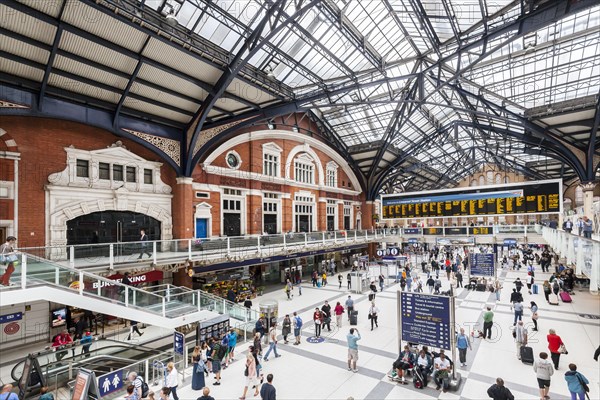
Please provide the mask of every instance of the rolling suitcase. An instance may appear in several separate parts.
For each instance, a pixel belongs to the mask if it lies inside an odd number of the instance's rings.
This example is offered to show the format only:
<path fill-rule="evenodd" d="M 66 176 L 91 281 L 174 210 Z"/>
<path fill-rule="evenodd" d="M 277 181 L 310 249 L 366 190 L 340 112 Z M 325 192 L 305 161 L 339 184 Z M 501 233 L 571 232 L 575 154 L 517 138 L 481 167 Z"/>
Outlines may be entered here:
<path fill-rule="evenodd" d="M 373 301 L 375 297 L 375 294 L 374 293 L 370 293 L 368 296 L 368 300 L 371 301 Z"/>
<path fill-rule="evenodd" d="M 520 350 L 521 361 L 525 364 L 533 364 L 534 362 L 533 348 L 526 346 L 522 346 Z"/>
<path fill-rule="evenodd" d="M 358 311 L 354 310 L 350 312 L 350 325 L 357 325 L 357 319 Z"/>
<path fill-rule="evenodd" d="M 559 296 L 564 303 L 568 303 L 572 302 L 572 301 L 571 297 L 569 293 L 565 291 L 562 291 Z"/>

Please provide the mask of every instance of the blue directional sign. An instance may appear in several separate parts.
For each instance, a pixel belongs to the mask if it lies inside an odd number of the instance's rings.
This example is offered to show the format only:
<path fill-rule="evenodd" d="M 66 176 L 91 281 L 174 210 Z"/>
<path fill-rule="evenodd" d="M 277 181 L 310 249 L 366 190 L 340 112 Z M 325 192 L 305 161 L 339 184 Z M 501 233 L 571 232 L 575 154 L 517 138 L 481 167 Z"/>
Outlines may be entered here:
<path fill-rule="evenodd" d="M 103 397 L 122 388 L 124 384 L 122 375 L 124 371 L 118 371 L 98 377 L 98 388 L 100 397 Z"/>
<path fill-rule="evenodd" d="M 183 333 L 177 332 L 178 331 L 174 332 L 174 352 L 175 354 L 184 355 L 185 338 Z"/>
<path fill-rule="evenodd" d="M 421 229 L 419 228 L 404 228 L 403 230 L 403 234 L 407 235 L 412 234 L 421 234 Z"/>
<path fill-rule="evenodd" d="M 507 238 L 506 240 L 505 238 L 503 242 L 504 246 L 516 246 L 517 244 L 517 239 Z"/>
<path fill-rule="evenodd" d="M 451 317 L 451 301 L 450 297 L 412 292 L 401 292 L 401 313 L 402 341 L 426 345 L 435 348 L 451 350 L 451 345 L 452 324 Z"/>
<path fill-rule="evenodd" d="M 419 243 L 419 239 L 417 238 L 408 238 L 407 241 L 408 244 L 417 244 Z"/>
<path fill-rule="evenodd" d="M 21 320 L 23 317 L 23 316 L 22 312 L 16 312 L 18 313 L 14 313 L 0 316 L 0 324 L 17 321 L 17 320 Z"/>
<path fill-rule="evenodd" d="M 494 262 L 495 254 L 491 253 L 474 253 L 470 255 L 470 274 L 474 276 L 495 276 L 495 264 Z"/>

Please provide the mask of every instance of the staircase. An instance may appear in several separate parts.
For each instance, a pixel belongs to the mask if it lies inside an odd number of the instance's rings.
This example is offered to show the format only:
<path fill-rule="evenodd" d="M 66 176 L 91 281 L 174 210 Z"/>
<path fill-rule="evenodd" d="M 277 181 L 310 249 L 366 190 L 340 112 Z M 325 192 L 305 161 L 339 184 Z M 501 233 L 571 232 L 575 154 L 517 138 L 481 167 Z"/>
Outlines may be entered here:
<path fill-rule="evenodd" d="M 137 321 L 143 323 L 170 329 L 192 323 L 211 319 L 221 314 L 228 314 L 233 318 L 246 322 L 258 318 L 256 311 L 248 310 L 244 307 L 202 291 L 168 285 L 167 288 L 152 288 L 142 289 L 120 283 L 86 272 L 67 267 L 60 264 L 23 253 L 17 253 L 18 259 L 15 263 L 15 271 L 11 278 L 11 286 L 0 286 L 0 306 L 4 306 L 40 300 L 49 301 L 90 310 L 99 313 Z"/>

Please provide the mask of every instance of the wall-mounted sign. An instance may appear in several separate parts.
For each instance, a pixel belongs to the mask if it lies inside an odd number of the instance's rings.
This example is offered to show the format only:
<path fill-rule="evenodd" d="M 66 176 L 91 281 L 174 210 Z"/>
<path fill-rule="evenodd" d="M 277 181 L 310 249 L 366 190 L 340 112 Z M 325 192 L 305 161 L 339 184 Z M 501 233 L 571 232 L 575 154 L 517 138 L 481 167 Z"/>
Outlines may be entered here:
<path fill-rule="evenodd" d="M 154 270 L 142 274 L 131 276 L 129 278 L 132 285 L 135 285 L 149 282 L 158 281 L 162 281 L 163 277 L 163 271 Z M 121 283 L 124 275 L 120 274 L 114 274 L 105 278 L 114 281 L 118 283 Z M 97 282 L 93 282 L 92 287 L 97 290 L 98 284 L 102 287 L 114 286 L 113 284 L 103 281 L 99 282 L 95 281 Z"/>
<path fill-rule="evenodd" d="M 472 246 L 475 245 L 475 238 L 473 237 L 440 237 L 436 238 L 436 244 L 439 246 L 462 245 L 468 245 Z"/>
<path fill-rule="evenodd" d="M 175 331 L 173 336 L 174 340 L 174 344 L 173 349 L 175 354 L 184 355 L 185 341 L 185 337 L 183 333 Z"/>
<path fill-rule="evenodd" d="M 385 249 L 377 249 L 375 254 L 379 257 L 390 256 L 398 256 L 400 253 L 400 249 L 396 247 L 389 247 Z"/>
<path fill-rule="evenodd" d="M 417 235 L 421 234 L 421 228 L 403 228 L 403 234 L 408 235 Z"/>
<path fill-rule="evenodd" d="M 0 315 L 0 324 L 2 324 L 20 320 L 24 317 L 22 312 L 18 312 L 16 313 L 8 314 L 4 315 Z"/>
<path fill-rule="evenodd" d="M 503 242 L 504 246 L 516 246 L 518 242 L 517 243 L 517 239 L 511 238 L 507 238 L 506 240 L 505 238 Z"/>
<path fill-rule="evenodd" d="M 114 372 L 98 377 L 98 387 L 100 396 L 103 397 L 118 390 L 122 389 L 124 384 L 123 379 L 123 370 L 119 370 Z"/>
<path fill-rule="evenodd" d="M 487 226 L 483 226 L 481 227 L 469 227 L 469 235 L 492 235 L 493 233 L 493 227 Z"/>

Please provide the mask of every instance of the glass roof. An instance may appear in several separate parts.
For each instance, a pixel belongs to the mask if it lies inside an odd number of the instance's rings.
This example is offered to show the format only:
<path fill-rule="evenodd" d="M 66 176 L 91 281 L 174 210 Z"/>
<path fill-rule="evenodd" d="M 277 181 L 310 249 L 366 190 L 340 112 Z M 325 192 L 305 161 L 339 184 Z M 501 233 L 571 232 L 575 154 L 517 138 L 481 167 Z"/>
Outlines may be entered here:
<path fill-rule="evenodd" d="M 281 28 L 280 21 L 297 13 L 296 2 L 287 0 L 278 23 L 272 17 L 260 34 L 269 40 L 247 60 L 253 66 L 293 89 L 300 105 L 316 109 L 348 147 L 377 141 L 401 151 L 414 151 L 410 158 L 420 163 L 425 175 L 447 174 L 453 159 L 468 174 L 470 165 L 492 160 L 509 168 L 535 163 L 554 163 L 554 156 L 545 153 L 534 155 L 528 153 L 527 146 L 517 145 L 519 137 L 529 133 L 524 115 L 526 109 L 599 94 L 600 84 L 600 6 L 588 7 L 554 22 L 544 23 L 522 35 L 518 34 L 519 21 L 537 12 L 532 3 L 510 0 L 483 1 L 479 0 L 323 0 Z M 144 4 L 164 14 L 174 13 L 180 24 L 233 54 L 237 53 L 268 11 L 266 2 L 255 0 L 146 0 Z M 392 163 L 374 158 L 378 166 L 373 173 L 393 167 Z M 539 7 L 555 7 L 549 2 L 540 2 Z M 535 25 L 540 17 L 533 16 L 529 23 Z M 431 138 L 426 146 L 421 145 L 427 138 Z M 543 173 L 534 168 L 532 174 Z"/>

